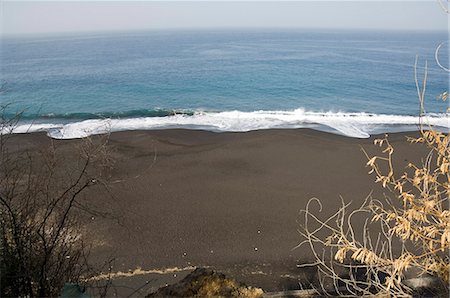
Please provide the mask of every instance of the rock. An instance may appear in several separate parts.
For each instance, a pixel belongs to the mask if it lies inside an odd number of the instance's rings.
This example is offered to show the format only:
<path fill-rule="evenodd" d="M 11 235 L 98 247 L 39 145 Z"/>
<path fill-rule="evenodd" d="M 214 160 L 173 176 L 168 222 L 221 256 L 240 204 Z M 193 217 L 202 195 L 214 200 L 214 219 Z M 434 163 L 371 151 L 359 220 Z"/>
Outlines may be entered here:
<path fill-rule="evenodd" d="M 424 277 L 412 278 L 404 280 L 403 283 L 407 286 L 415 290 L 423 288 L 430 288 L 430 289 L 439 287 L 441 282 L 438 278 L 430 276 L 429 276 Z"/>
<path fill-rule="evenodd" d="M 406 271 L 405 276 L 402 283 L 411 289 L 413 297 L 442 297 L 442 294 L 448 294 L 445 289 L 447 289 L 442 280 L 437 277 L 427 273 L 424 273 L 421 269 L 416 267 L 412 267 Z"/>
<path fill-rule="evenodd" d="M 222 273 L 217 273 L 210 269 L 204 268 L 197 268 L 178 283 L 161 288 L 145 297 L 250 297 L 261 297 L 263 293 L 262 289 L 247 286 L 232 279 L 228 278 Z"/>
<path fill-rule="evenodd" d="M 66 283 L 64 286 L 60 297 L 63 298 L 89 298 L 89 297 L 80 286 L 79 284 L 75 283 Z"/>

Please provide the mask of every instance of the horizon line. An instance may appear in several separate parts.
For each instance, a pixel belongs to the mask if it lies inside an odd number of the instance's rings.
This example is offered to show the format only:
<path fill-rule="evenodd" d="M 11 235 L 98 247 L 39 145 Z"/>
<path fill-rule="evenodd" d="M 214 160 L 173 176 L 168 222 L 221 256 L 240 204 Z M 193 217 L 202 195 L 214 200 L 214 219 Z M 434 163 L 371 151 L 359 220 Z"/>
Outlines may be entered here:
<path fill-rule="evenodd" d="M 410 28 L 365 28 L 343 27 L 325 27 L 277 26 L 227 26 L 207 27 L 199 26 L 197 27 L 172 27 L 150 28 L 117 29 L 97 30 L 76 30 L 36 32 L 20 32 L 10 33 L 0 32 L 0 38 L 7 37 L 20 37 L 43 36 L 49 36 L 83 34 L 83 35 L 96 34 L 105 34 L 133 32 L 159 32 L 182 31 L 228 31 L 245 30 L 249 31 L 260 30 L 274 31 L 283 30 L 302 30 L 325 31 L 336 32 L 336 31 L 381 32 L 418 32 L 422 33 L 427 32 L 444 33 L 449 33 L 447 28 L 440 29 L 432 28 L 408 29 Z"/>

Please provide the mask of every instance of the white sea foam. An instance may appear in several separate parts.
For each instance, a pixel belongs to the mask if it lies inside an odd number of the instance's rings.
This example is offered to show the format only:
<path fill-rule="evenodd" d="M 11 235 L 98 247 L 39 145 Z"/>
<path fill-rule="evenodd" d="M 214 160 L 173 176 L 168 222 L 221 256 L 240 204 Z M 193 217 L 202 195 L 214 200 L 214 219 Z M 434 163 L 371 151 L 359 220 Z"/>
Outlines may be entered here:
<path fill-rule="evenodd" d="M 152 117 L 117 119 L 95 119 L 63 124 L 51 123 L 22 124 L 16 127 L 14 133 L 20 133 L 42 131 L 46 131 L 50 137 L 58 139 L 66 139 L 81 138 L 86 136 L 111 132 L 131 130 L 143 130 L 177 128 L 200 129 L 223 132 L 239 132 L 275 128 L 294 128 L 311 127 L 355 138 L 368 138 L 371 134 L 398 131 L 416 130 L 420 122 L 419 116 L 392 115 L 361 113 L 326 112 L 310 112 L 300 109 L 291 111 L 258 111 L 250 112 L 232 111 L 212 113 L 208 112 L 197 112 L 192 115 L 176 115 L 164 117 Z M 431 114 L 421 119 L 425 124 L 440 127 L 446 130 L 450 130 L 450 117 L 445 114 Z"/>

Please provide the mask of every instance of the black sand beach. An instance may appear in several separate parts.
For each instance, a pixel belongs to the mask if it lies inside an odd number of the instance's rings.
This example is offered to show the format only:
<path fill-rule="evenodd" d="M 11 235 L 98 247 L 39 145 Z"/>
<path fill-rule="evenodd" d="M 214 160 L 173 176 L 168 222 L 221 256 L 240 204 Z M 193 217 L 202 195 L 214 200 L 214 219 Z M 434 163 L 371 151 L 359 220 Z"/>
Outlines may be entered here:
<path fill-rule="evenodd" d="M 86 219 L 86 238 L 91 245 L 91 260 L 100 264 L 111 257 L 115 258 L 113 271 L 144 270 L 208 266 L 246 283 L 270 291 L 299 288 L 298 282 L 308 272 L 297 270 L 296 265 L 311 259 L 307 248 L 292 249 L 302 240 L 297 231 L 299 224 L 299 212 L 313 196 L 324 202 L 324 214 L 332 214 L 340 204 L 340 196 L 358 206 L 373 189 L 374 196 L 381 196 L 383 191 L 367 173 L 366 161 L 361 146 L 370 154 L 379 153 L 380 149 L 373 145 L 373 139 L 355 139 L 305 129 L 295 130 L 268 130 L 243 133 L 218 133 L 188 130 L 134 131 L 113 133 L 108 137 L 115 163 L 109 185 L 110 194 L 91 188 L 86 195 L 93 204 L 114 215 L 114 219 L 93 216 Z M 399 169 L 411 161 L 419 161 L 427 149 L 407 144 L 405 136 L 416 133 L 399 133 L 389 135 L 399 161 Z M 13 141 L 22 148 L 33 149 L 51 140 L 43 133 L 16 135 Z M 55 144 L 69 157 L 76 154 L 74 145 L 81 140 L 54 140 Z M 171 272 L 164 278 L 160 276 L 144 290 L 177 280 L 182 275 Z"/>

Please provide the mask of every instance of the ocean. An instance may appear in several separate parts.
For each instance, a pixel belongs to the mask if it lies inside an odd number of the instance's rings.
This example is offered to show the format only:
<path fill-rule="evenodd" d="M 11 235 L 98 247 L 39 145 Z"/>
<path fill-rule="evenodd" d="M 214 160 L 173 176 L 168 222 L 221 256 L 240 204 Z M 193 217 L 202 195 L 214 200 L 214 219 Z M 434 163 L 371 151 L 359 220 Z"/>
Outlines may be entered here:
<path fill-rule="evenodd" d="M 434 58 L 436 46 L 449 39 L 446 32 L 385 32 L 367 31 L 235 29 L 231 30 L 184 30 L 120 32 L 8 37 L 1 38 L 1 84 L 0 104 L 4 106 L 5 117 L 11 117 L 17 112 L 23 112 L 16 132 L 45 131 L 53 138 L 77 138 L 109 131 L 179 128 L 200 129 L 215 131 L 247 131 L 261 129 L 306 127 L 363 139 L 377 133 L 416 130 L 418 125 L 419 104 L 414 79 L 414 67 L 416 56 L 419 60 L 418 72 L 422 79 L 425 61 L 429 61 L 426 94 L 427 121 L 446 130 L 450 129 L 450 122 L 446 112 L 449 104 L 436 99 L 441 93 L 448 90 L 449 74 L 438 67 Z M 444 65 L 448 65 L 448 47 L 440 51 L 440 59 Z"/>

